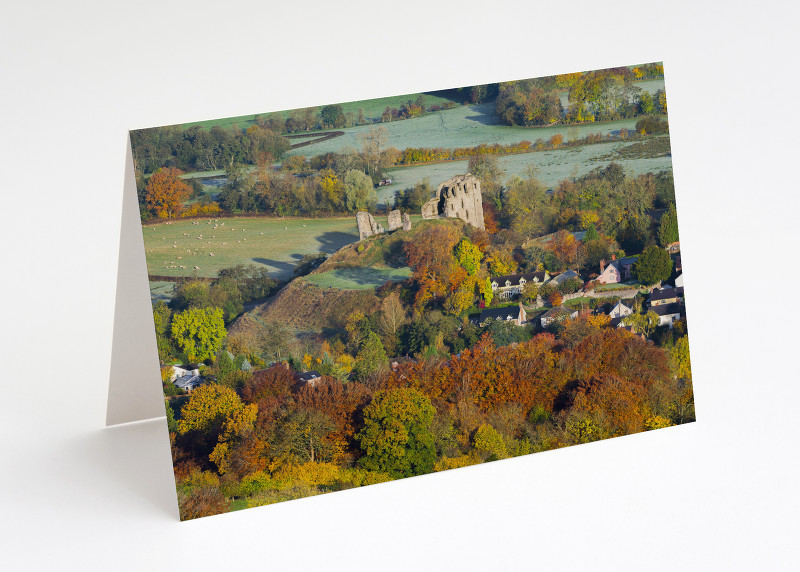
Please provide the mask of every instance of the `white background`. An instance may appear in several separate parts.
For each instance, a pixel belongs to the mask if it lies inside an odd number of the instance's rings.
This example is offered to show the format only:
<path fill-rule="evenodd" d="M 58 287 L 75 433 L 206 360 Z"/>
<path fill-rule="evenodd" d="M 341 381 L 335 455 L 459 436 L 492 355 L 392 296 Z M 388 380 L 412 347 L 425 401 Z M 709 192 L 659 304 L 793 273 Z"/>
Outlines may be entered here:
<path fill-rule="evenodd" d="M 0 567 L 5 570 L 452 569 L 483 570 L 796 570 L 798 440 L 797 305 L 798 184 L 797 11 L 789 2 L 546 2 L 394 2 L 384 7 L 369 1 L 250 3 L 160 2 L 19 3 L 3 8 L 0 23 L 0 190 L 0 246 L 2 254 L 0 353 Z M 658 60 L 665 63 L 698 420 L 695 424 L 424 477 L 179 524 L 164 421 L 104 429 L 126 132 L 130 129 Z"/>

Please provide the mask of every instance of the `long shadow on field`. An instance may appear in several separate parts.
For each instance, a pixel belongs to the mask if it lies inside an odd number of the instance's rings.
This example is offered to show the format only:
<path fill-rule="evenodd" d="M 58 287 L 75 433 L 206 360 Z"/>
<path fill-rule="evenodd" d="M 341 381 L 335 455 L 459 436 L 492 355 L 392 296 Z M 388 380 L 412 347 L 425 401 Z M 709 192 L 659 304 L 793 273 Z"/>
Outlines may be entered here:
<path fill-rule="evenodd" d="M 486 125 L 496 125 L 500 124 L 499 118 L 495 113 L 495 107 L 494 102 L 471 106 L 471 110 L 477 112 L 473 115 L 466 116 L 465 119 L 477 122 Z"/>
<path fill-rule="evenodd" d="M 280 261 L 266 258 L 254 257 L 251 261 L 269 266 L 272 274 L 278 278 L 291 278 L 293 275 L 296 262 L 290 262 Z M 295 254 L 291 257 L 297 261 L 302 260 L 302 255 Z M 278 272 L 272 272 L 272 269 L 276 269 Z"/>
<path fill-rule="evenodd" d="M 326 232 L 320 235 L 316 238 L 320 245 L 319 250 L 321 252 L 332 253 L 338 250 L 344 246 L 352 243 L 358 241 L 358 236 L 355 231 L 356 225 L 354 220 L 354 233 L 348 233 L 336 231 Z"/>

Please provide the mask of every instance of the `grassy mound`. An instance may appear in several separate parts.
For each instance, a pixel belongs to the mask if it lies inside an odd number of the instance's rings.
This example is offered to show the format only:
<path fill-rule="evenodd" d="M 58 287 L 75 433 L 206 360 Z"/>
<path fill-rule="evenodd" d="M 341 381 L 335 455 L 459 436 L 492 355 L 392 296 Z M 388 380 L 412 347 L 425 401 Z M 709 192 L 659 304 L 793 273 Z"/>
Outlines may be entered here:
<path fill-rule="evenodd" d="M 307 276 L 301 280 L 326 288 L 332 288 L 344 290 L 359 290 L 374 289 L 389 281 L 402 281 L 408 278 L 411 274 L 410 268 L 378 268 L 356 267 L 354 268 L 340 268 Z"/>
<path fill-rule="evenodd" d="M 373 288 L 340 290 L 321 286 L 301 280 L 295 280 L 282 289 L 272 300 L 255 308 L 238 319 L 230 329 L 233 334 L 260 328 L 264 322 L 278 322 L 298 331 L 313 331 L 318 332 L 325 329 L 340 329 L 346 317 L 355 311 L 371 312 L 380 302 Z"/>

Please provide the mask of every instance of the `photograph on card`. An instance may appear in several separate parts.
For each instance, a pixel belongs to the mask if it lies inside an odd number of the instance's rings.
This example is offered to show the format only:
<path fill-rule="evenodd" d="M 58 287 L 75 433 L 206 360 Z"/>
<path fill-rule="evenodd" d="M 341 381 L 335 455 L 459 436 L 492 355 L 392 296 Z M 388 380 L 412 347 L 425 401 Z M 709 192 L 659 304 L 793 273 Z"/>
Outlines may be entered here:
<path fill-rule="evenodd" d="M 695 418 L 685 302 L 663 64 L 650 63 L 243 116 L 130 131 L 130 137 L 180 516 L 185 520 L 442 471 L 693 422 Z"/>

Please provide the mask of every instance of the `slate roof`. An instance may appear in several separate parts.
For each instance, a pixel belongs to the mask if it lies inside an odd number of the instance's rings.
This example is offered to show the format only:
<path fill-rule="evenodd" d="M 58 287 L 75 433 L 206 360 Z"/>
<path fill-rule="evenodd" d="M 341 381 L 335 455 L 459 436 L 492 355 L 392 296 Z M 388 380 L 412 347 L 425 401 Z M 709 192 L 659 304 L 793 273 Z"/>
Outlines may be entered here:
<path fill-rule="evenodd" d="M 321 378 L 320 373 L 314 370 L 299 374 L 298 378 L 302 381 L 309 382 L 309 381 Z"/>
<path fill-rule="evenodd" d="M 202 383 L 201 377 L 196 375 L 187 374 L 182 376 L 175 379 L 173 383 L 179 388 L 185 390 L 190 388 L 194 388 Z"/>
<path fill-rule="evenodd" d="M 499 287 L 504 287 L 507 280 L 511 282 L 511 286 L 518 286 L 520 278 L 524 278 L 526 282 L 535 279 L 539 282 L 544 282 L 546 275 L 546 271 L 539 271 L 530 273 L 506 275 L 494 277 L 490 278 L 490 282 L 496 282 Z"/>
<path fill-rule="evenodd" d="M 481 311 L 479 319 L 479 323 L 482 323 L 487 320 L 494 320 L 498 319 L 503 320 L 513 320 L 519 318 L 520 310 L 518 305 L 499 308 L 488 308 Z"/>
<path fill-rule="evenodd" d="M 559 285 L 570 279 L 575 278 L 581 279 L 580 277 L 575 271 L 571 270 L 567 270 L 552 278 L 551 281 Z"/>
<path fill-rule="evenodd" d="M 552 308 L 546 312 L 540 317 L 544 318 L 548 318 L 562 316 L 570 316 L 578 311 L 564 306 L 558 306 Z"/>
<path fill-rule="evenodd" d="M 648 311 L 652 311 L 658 315 L 661 316 L 673 314 L 682 314 L 683 308 L 682 304 L 674 303 L 670 303 L 672 304 L 659 305 L 651 307 Z"/>

